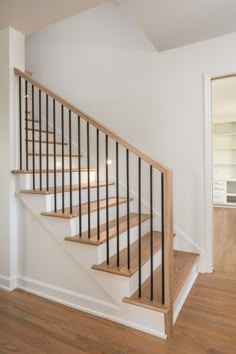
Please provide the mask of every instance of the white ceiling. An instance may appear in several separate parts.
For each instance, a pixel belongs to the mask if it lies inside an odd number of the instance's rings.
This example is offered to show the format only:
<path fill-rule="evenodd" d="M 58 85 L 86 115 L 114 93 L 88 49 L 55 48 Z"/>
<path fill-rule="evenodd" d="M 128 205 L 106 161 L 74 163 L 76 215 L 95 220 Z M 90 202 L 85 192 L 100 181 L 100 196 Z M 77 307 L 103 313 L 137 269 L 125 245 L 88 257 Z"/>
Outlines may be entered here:
<path fill-rule="evenodd" d="M 212 111 L 213 121 L 226 121 L 230 119 L 236 120 L 236 76 L 231 76 L 233 77 L 228 77 L 215 80 L 212 81 Z"/>
<path fill-rule="evenodd" d="M 132 17 L 158 50 L 161 51 L 185 45 L 236 31 L 236 0 L 115 0 L 129 16 Z"/>
<path fill-rule="evenodd" d="M 105 2 L 115 2 L 120 6 L 122 10 L 132 18 L 158 50 L 161 51 L 185 45 L 236 31 L 236 0 L 0 0 L 0 29 L 10 26 L 26 34 L 36 31 L 45 26 L 93 7 Z"/>
<path fill-rule="evenodd" d="M 36 31 L 45 26 L 76 14 L 103 3 L 106 0 L 0 0 L 0 29 L 2 29 L 9 26 L 25 34 L 27 34 Z"/>

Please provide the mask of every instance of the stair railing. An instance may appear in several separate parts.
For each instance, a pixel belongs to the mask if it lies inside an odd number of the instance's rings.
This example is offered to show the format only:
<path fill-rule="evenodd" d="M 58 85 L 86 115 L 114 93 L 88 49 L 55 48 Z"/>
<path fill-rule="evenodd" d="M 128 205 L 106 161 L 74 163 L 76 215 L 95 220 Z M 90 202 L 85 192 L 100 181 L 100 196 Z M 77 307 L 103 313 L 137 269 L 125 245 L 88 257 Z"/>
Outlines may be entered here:
<path fill-rule="evenodd" d="M 127 212 L 127 269 L 131 268 L 130 259 L 130 182 L 130 152 L 137 157 L 138 187 L 138 292 L 140 299 L 142 295 L 142 232 L 141 225 L 142 203 L 142 169 L 144 161 L 149 167 L 149 192 L 150 236 L 150 301 L 155 300 L 154 287 L 153 241 L 154 221 L 154 194 L 153 190 L 154 180 L 154 170 L 160 172 L 161 193 L 160 197 L 161 243 L 161 288 L 161 297 L 160 301 L 163 307 L 169 311 L 169 333 L 172 327 L 173 298 L 172 293 L 173 282 L 172 278 L 173 272 L 173 212 L 172 189 L 172 171 L 167 167 L 147 155 L 101 123 L 97 121 L 36 81 L 30 76 L 15 68 L 15 75 L 19 78 L 18 95 L 19 119 L 19 149 L 20 171 L 32 172 L 33 184 L 33 189 L 43 191 L 43 175 L 46 175 L 46 192 L 50 191 L 50 184 L 53 184 L 54 200 L 54 213 L 66 214 L 70 218 L 75 214 L 79 216 L 79 236 L 82 237 L 83 232 L 82 217 L 84 213 L 81 196 L 81 191 L 84 185 L 81 176 L 81 139 L 85 138 L 81 128 L 82 122 L 86 127 L 86 166 L 88 170 L 87 177 L 87 229 L 87 237 L 91 238 L 91 222 L 90 177 L 89 171 L 91 167 L 90 154 L 91 143 L 90 134 L 91 126 L 95 129 L 96 170 L 97 168 L 96 185 L 97 203 L 96 207 L 97 225 L 97 240 L 100 240 L 101 231 L 100 218 L 101 207 L 106 209 L 106 259 L 108 267 L 110 258 L 109 241 L 109 143 L 112 139 L 115 143 L 115 178 L 116 236 L 116 266 L 120 268 L 120 226 L 119 222 L 120 212 L 119 205 L 120 191 L 119 178 L 121 170 L 125 171 Z M 104 135 L 105 155 L 105 204 L 100 204 L 100 176 L 101 160 L 101 149 L 100 149 L 102 134 Z M 77 169 L 72 168 L 72 113 L 77 121 Z M 73 206 L 73 171 L 77 171 L 78 189 L 78 207 Z M 69 168 L 65 168 L 65 125 L 68 125 L 69 164 Z M 42 110 L 43 108 L 46 124 L 46 141 L 42 141 Z M 46 169 L 42 168 L 42 143 L 46 144 Z M 56 161 L 58 145 L 61 145 L 61 169 L 57 168 Z M 120 167 L 120 146 L 125 150 L 125 164 Z M 61 210 L 58 210 L 57 193 L 59 189 L 62 195 Z M 69 191 L 69 212 L 65 204 L 65 191 Z M 49 159 L 51 155 L 54 160 L 53 168 L 49 169 Z M 69 173 L 69 188 L 65 183 L 65 173 Z M 60 141 L 56 140 L 58 124 L 60 125 Z M 34 168 L 36 155 L 39 159 L 39 169 Z M 49 116 L 52 117 L 52 132 L 49 131 Z M 52 142 L 54 151 L 49 154 L 49 146 Z M 61 188 L 59 188 L 58 173 L 61 173 Z M 32 157 L 32 168 L 29 170 L 29 157 Z M 29 152 L 29 143 L 32 143 L 32 153 Z M 36 142 L 39 146 L 38 153 L 35 152 Z M 49 141 L 49 134 L 53 134 L 53 140 Z M 38 132 L 39 138 L 35 139 L 35 132 Z M 25 119 L 25 134 L 24 132 L 23 115 Z M 50 181 L 50 173 L 53 173 L 53 180 Z M 29 130 L 33 133 L 29 140 Z M 28 108 L 31 99 L 31 112 Z M 42 94 L 45 99 L 42 104 Z M 37 90 L 37 98 L 34 91 Z M 35 176 L 39 176 L 37 182 Z M 94 138 L 92 142 L 94 146 Z"/>

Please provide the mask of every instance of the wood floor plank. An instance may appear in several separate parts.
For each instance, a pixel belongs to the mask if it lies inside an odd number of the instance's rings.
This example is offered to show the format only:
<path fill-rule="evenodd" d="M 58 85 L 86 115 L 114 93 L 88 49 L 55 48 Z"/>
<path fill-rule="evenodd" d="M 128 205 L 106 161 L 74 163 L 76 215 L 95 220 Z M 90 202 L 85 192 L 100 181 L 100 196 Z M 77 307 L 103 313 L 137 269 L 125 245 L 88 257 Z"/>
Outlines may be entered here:
<path fill-rule="evenodd" d="M 217 272 L 231 273 L 236 274 L 236 235 L 235 231 L 236 229 L 236 208 L 214 208 L 214 270 Z"/>

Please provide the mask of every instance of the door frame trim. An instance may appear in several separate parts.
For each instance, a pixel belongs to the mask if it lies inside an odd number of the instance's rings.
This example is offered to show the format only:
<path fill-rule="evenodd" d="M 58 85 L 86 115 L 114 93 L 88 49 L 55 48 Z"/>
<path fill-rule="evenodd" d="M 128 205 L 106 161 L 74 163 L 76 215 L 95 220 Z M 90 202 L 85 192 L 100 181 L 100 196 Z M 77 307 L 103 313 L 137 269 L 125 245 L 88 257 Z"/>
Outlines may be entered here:
<path fill-rule="evenodd" d="M 204 222 L 205 244 L 204 246 L 206 254 L 205 269 L 206 272 L 212 272 L 214 269 L 214 228 L 213 199 L 213 169 L 212 146 L 212 80 L 234 76 L 236 76 L 236 71 L 234 72 L 224 72 L 211 74 L 205 73 L 203 74 L 204 92 L 204 217 Z"/>

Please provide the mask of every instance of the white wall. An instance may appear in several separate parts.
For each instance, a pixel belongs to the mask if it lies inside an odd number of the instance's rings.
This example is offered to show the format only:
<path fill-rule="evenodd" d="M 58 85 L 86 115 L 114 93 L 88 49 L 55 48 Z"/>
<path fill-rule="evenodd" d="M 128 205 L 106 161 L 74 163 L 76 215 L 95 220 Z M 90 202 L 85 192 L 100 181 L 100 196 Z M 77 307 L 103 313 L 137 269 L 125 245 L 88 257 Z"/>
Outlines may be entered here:
<path fill-rule="evenodd" d="M 0 239 L 0 286 L 8 288 L 14 287 L 14 281 L 17 271 L 16 259 L 17 253 L 17 205 L 15 195 L 15 188 L 14 186 L 15 180 L 10 171 L 15 168 L 17 159 L 16 157 L 18 148 L 17 144 L 18 140 L 18 132 L 15 109 L 16 81 L 13 69 L 16 66 L 24 70 L 25 49 L 24 44 L 24 36 L 10 28 L 0 31 L 0 78 L 0 140 L 1 144 L 0 155 L 1 166 L 0 173 Z"/>
<path fill-rule="evenodd" d="M 27 37 L 26 53 L 28 69 L 33 71 L 34 77 L 60 94 L 82 109 L 101 121 L 134 144 L 173 169 L 174 181 L 174 216 L 177 247 L 204 252 L 206 248 L 204 205 L 204 132 L 203 73 L 236 71 L 236 35 L 232 34 L 177 49 L 159 53 L 154 49 L 135 24 L 122 13 L 118 7 L 112 4 L 107 4 L 48 27 Z M 203 257 L 202 270 L 210 270 L 211 257 Z"/>
<path fill-rule="evenodd" d="M 158 54 L 137 26 L 128 19 L 121 11 L 118 6 L 111 4 L 106 4 L 60 22 L 28 36 L 26 40 L 26 65 L 28 69 L 33 71 L 34 77 L 69 100 L 81 109 L 88 112 L 97 119 L 103 122 L 128 139 L 141 146 L 145 145 L 143 141 L 143 131 L 147 128 L 146 119 L 157 117 L 153 100 L 155 80 L 154 73 L 155 73 Z"/>
<path fill-rule="evenodd" d="M 155 134 L 156 142 L 155 149 L 162 152 L 162 158 L 173 168 L 174 176 L 174 190 L 175 196 L 174 200 L 175 222 L 177 226 L 201 248 L 205 251 L 210 234 L 204 235 L 205 220 L 204 199 L 204 106 L 203 73 L 210 75 L 236 72 L 236 33 L 225 36 L 164 52 L 159 56 L 158 77 L 159 84 L 158 89 L 158 118 L 161 129 Z M 207 270 L 210 271 L 211 257 L 205 256 L 205 262 L 208 266 Z M 155 138 L 153 133 L 149 139 Z"/>

